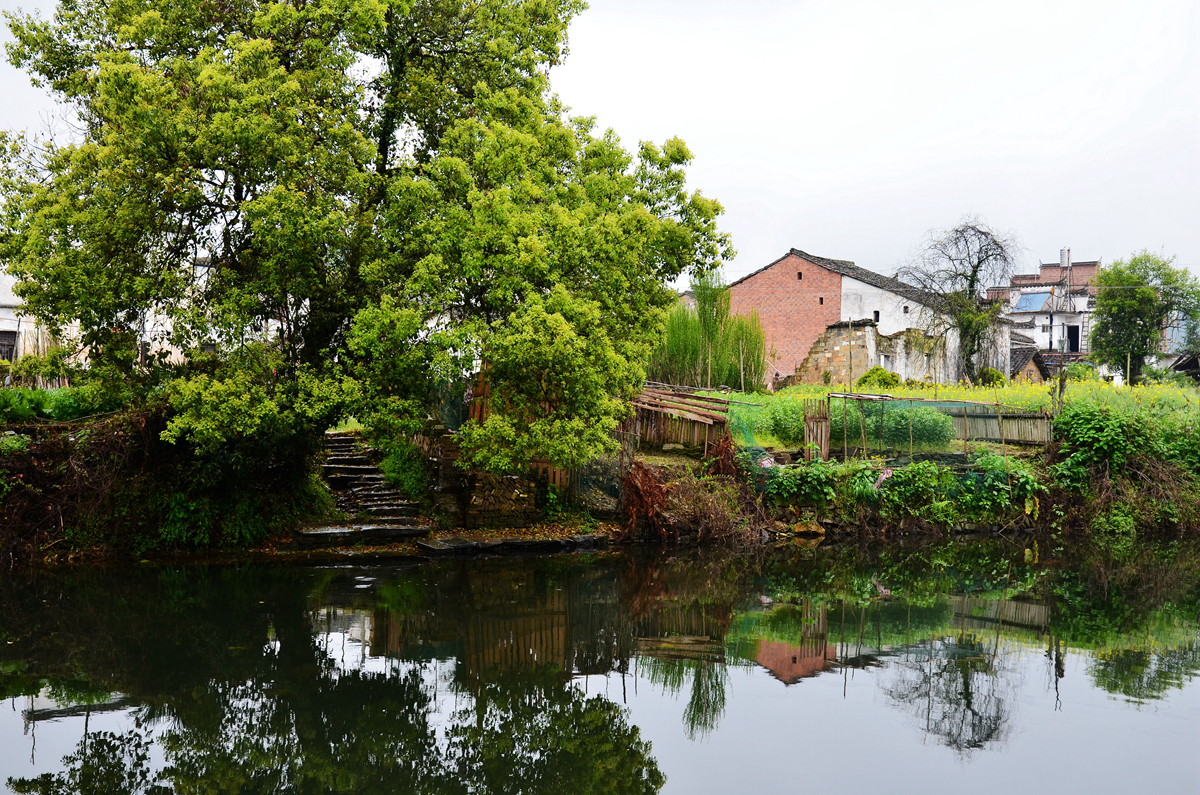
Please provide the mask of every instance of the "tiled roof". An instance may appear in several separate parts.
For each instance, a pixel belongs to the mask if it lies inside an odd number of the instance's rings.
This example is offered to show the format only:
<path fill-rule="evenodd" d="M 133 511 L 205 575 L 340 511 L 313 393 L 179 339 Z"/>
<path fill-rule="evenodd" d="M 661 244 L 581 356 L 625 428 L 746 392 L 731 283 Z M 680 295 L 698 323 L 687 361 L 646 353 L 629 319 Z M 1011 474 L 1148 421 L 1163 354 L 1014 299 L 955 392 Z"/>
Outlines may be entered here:
<path fill-rule="evenodd" d="M 1039 350 L 1032 347 L 1012 347 L 1010 354 L 1010 378 L 1016 377 L 1028 364 L 1032 360 L 1044 380 L 1050 378 L 1050 372 Z"/>
<path fill-rule="evenodd" d="M 871 285 L 880 289 L 892 292 L 920 303 L 929 304 L 936 301 L 936 296 L 928 294 L 916 287 L 868 269 L 860 267 L 849 261 L 831 259 L 814 255 L 792 248 L 788 253 L 765 266 L 731 283 L 731 287 L 748 280 L 769 269 L 787 257 L 793 255 L 833 272 Z"/>

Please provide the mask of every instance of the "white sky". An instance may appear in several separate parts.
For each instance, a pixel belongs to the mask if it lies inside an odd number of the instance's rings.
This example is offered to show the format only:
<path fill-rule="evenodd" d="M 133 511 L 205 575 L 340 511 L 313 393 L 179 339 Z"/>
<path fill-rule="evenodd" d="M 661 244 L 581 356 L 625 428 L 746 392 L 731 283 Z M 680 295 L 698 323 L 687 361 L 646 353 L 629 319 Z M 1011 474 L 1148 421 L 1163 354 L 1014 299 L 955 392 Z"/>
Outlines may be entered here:
<path fill-rule="evenodd" d="M 722 227 L 731 233 L 739 255 L 725 270 L 730 280 L 760 267 L 794 247 L 887 272 L 909 257 L 927 229 L 949 227 L 968 212 L 1020 237 L 1028 264 L 1057 260 L 1059 247 L 1071 246 L 1074 259 L 1118 259 L 1144 247 L 1174 256 L 1200 273 L 1200 4 L 1193 0 L 944 2 L 929 0 L 777 2 L 773 0 L 593 0 L 571 29 L 571 55 L 551 76 L 555 89 L 573 110 L 614 128 L 628 145 L 680 135 L 696 155 L 689 183 L 725 204 Z M 54 112 L 52 103 L 6 63 L 0 67 L 0 128 L 44 131 Z M 51 0 L 25 0 L 21 6 L 51 12 Z"/>

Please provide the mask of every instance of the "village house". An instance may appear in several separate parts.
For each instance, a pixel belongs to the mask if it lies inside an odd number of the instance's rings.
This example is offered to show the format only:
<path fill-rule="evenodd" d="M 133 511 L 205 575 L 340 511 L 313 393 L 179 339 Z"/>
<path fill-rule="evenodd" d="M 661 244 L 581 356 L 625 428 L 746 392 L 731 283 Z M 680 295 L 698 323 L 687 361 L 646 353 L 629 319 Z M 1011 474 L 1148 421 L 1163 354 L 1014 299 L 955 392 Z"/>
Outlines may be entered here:
<path fill-rule="evenodd" d="M 957 341 L 954 331 L 929 320 L 936 315 L 934 298 L 910 285 L 843 260 L 829 259 L 791 248 L 787 254 L 730 284 L 732 313 L 744 313 L 757 309 L 767 340 L 777 354 L 771 364 L 774 378 L 794 383 L 850 384 L 871 368 L 878 365 L 904 379 L 950 384 L 961 379 L 956 363 Z M 1009 370 L 1009 328 L 1003 323 L 983 363 L 1005 371 Z"/>
<path fill-rule="evenodd" d="M 1009 285 L 989 288 L 989 298 L 1005 302 L 1006 316 L 1018 327 L 1025 327 L 1048 365 L 1055 367 L 1085 358 L 1088 352 L 1097 287 L 1094 282 L 1101 266 L 1101 260 L 1072 262 L 1070 248 L 1062 248 L 1059 263 L 1040 263 L 1038 274 L 1013 274 Z"/>

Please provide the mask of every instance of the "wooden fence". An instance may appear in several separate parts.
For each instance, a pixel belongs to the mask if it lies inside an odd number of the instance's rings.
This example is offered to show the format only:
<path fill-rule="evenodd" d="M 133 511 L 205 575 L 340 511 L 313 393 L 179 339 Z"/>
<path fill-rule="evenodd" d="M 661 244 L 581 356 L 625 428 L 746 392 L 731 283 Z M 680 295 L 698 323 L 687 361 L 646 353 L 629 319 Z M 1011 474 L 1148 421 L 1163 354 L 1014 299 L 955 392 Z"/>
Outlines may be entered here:
<path fill-rule="evenodd" d="M 545 477 L 548 483 L 558 489 L 560 493 L 572 493 L 577 485 L 576 471 L 556 467 L 547 459 L 533 459 L 530 463 L 531 470 L 538 478 Z M 485 421 L 490 411 L 491 387 L 486 377 L 486 370 L 482 370 L 476 377 L 469 409 L 469 418 L 480 423 Z"/>
<path fill-rule="evenodd" d="M 829 399 L 807 399 L 803 400 L 804 422 L 804 456 L 806 461 L 812 461 L 815 455 L 819 454 L 821 460 L 828 460 L 830 456 L 830 442 L 831 424 Z"/>
<path fill-rule="evenodd" d="M 1051 418 L 1041 413 L 1002 413 L 979 411 L 977 407 L 939 407 L 937 410 L 953 418 L 957 438 L 971 440 L 1001 441 L 1028 444 L 1048 444 L 1051 440 Z"/>
<path fill-rule="evenodd" d="M 621 432 L 637 435 L 641 440 L 654 444 L 674 443 L 703 448 L 707 453 L 707 447 L 721 438 L 727 430 L 729 400 L 704 396 L 689 391 L 667 387 L 647 386 L 632 402 L 635 412 L 621 427 Z"/>

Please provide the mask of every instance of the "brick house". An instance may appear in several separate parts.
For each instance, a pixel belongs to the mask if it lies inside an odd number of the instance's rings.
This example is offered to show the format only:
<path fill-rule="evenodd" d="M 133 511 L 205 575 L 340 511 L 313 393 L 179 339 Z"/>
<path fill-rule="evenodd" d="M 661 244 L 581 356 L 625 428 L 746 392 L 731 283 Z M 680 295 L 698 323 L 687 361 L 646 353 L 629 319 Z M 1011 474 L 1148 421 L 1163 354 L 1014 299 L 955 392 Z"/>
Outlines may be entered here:
<path fill-rule="evenodd" d="M 906 379 L 952 383 L 961 378 L 956 368 L 957 338 L 953 329 L 927 333 L 934 301 L 919 289 L 898 280 L 858 266 L 852 262 L 817 256 L 793 248 L 785 255 L 730 284 L 732 314 L 758 311 L 768 343 L 775 349 L 776 357 L 770 364 L 772 378 L 786 378 L 791 383 L 851 383 L 876 364 Z M 1009 327 L 1002 323 L 984 363 L 1006 372 L 1009 367 Z"/>

